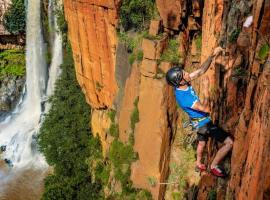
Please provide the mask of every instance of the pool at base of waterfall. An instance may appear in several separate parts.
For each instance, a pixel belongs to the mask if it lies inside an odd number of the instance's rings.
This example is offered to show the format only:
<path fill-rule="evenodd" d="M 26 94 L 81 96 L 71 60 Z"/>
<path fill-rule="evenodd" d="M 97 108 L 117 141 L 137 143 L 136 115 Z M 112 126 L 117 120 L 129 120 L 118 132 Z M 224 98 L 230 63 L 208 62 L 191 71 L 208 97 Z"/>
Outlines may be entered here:
<path fill-rule="evenodd" d="M 42 194 L 44 189 L 44 179 L 48 174 L 48 170 L 42 169 L 36 169 L 29 167 L 20 170 L 12 169 L 2 160 L 1 162 L 0 160 L 0 200 L 34 200 L 41 199 Z"/>

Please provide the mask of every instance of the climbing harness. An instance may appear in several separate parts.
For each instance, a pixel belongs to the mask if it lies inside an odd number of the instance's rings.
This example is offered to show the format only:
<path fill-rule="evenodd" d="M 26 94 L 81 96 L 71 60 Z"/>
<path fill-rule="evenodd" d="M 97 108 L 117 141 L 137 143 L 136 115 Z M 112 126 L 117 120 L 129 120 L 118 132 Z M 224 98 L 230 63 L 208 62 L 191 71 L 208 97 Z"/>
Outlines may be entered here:
<path fill-rule="evenodd" d="M 189 120 L 184 122 L 183 125 L 183 127 L 186 131 L 187 129 L 187 135 L 186 133 L 183 139 L 183 141 L 185 144 L 189 144 L 191 145 L 195 143 L 197 136 L 197 130 L 193 125 L 190 119 Z"/>
<path fill-rule="evenodd" d="M 195 143 L 197 139 L 197 133 L 199 128 L 198 127 L 199 122 L 200 122 L 208 118 L 210 119 L 210 117 L 208 116 L 200 118 L 190 118 L 187 122 L 186 120 L 183 124 L 183 128 L 187 130 L 187 134 L 184 137 L 183 142 L 191 145 L 195 144 Z"/>

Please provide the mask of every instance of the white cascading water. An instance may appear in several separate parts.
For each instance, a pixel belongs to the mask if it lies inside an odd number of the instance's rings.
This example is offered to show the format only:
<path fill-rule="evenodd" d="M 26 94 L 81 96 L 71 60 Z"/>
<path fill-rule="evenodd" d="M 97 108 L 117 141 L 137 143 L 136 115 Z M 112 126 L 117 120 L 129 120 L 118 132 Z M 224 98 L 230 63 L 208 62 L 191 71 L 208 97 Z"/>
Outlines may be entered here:
<path fill-rule="evenodd" d="M 23 169 L 30 168 L 47 169 L 47 164 L 42 154 L 38 152 L 35 138 L 39 130 L 41 123 L 41 117 L 44 111 L 48 111 L 49 105 L 50 104 L 42 102 L 49 96 L 53 94 L 55 82 L 60 72 L 59 66 L 62 62 L 62 41 L 60 33 L 56 31 L 58 29 L 55 17 L 54 15 L 50 14 L 49 19 L 53 28 L 53 33 L 52 37 L 53 45 L 52 54 L 53 52 L 52 61 L 49 70 L 49 76 L 45 62 L 44 43 L 42 35 L 40 10 L 40 0 L 28 0 L 27 7 L 26 49 L 26 93 L 21 104 L 20 103 L 13 113 L 0 123 L 0 145 L 6 145 L 6 151 L 1 155 L 1 159 L 5 158 L 11 161 L 13 166 L 8 172 L 0 171 L 0 188 L 3 188 L 3 184 L 17 172 Z M 52 13 L 53 6 L 51 0 L 50 0 L 49 9 L 51 14 Z"/>
<path fill-rule="evenodd" d="M 63 60 L 61 59 L 63 58 L 62 51 L 62 39 L 61 35 L 58 30 L 58 27 L 56 21 L 57 21 L 56 16 L 53 11 L 55 10 L 53 0 L 49 0 L 49 13 L 48 11 L 50 29 L 52 30 L 51 33 L 51 41 L 53 41 L 53 51 L 51 65 L 50 64 L 49 78 L 47 86 L 47 90 L 46 94 L 47 96 L 51 96 L 53 94 L 54 90 L 54 85 L 56 81 L 56 80 L 60 73 L 60 69 L 59 67 L 62 63 Z M 49 107 L 48 105 L 47 108 Z"/>

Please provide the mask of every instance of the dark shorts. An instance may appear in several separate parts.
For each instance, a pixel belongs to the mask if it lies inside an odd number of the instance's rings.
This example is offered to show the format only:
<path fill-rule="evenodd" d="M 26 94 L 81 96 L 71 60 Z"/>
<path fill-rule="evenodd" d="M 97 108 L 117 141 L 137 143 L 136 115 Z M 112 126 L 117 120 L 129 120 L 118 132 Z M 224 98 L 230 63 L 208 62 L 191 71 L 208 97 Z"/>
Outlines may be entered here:
<path fill-rule="evenodd" d="M 225 131 L 221 128 L 215 125 L 211 122 L 208 123 L 204 125 L 205 126 L 199 128 L 197 132 L 198 136 L 198 138 L 197 136 L 198 141 L 208 141 L 208 137 L 214 138 L 216 141 L 220 142 L 224 142 L 225 139 L 231 135 Z"/>

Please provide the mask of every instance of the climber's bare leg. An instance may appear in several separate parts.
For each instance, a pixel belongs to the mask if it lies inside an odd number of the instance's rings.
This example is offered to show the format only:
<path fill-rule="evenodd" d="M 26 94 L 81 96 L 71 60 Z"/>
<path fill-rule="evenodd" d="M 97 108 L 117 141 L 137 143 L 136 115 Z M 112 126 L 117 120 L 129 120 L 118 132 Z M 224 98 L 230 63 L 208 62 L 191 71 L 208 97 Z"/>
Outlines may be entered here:
<path fill-rule="evenodd" d="M 201 162 L 203 154 L 204 149 L 206 145 L 206 142 L 204 141 L 199 141 L 197 147 L 197 161 L 196 162 L 197 166 L 200 166 L 202 163 Z"/>
<path fill-rule="evenodd" d="M 227 154 L 232 148 L 233 144 L 233 139 L 232 141 L 231 137 L 227 137 L 224 141 L 224 146 L 221 147 L 218 151 L 213 161 L 212 160 L 211 168 L 212 168 L 219 164 L 219 163 Z"/>

